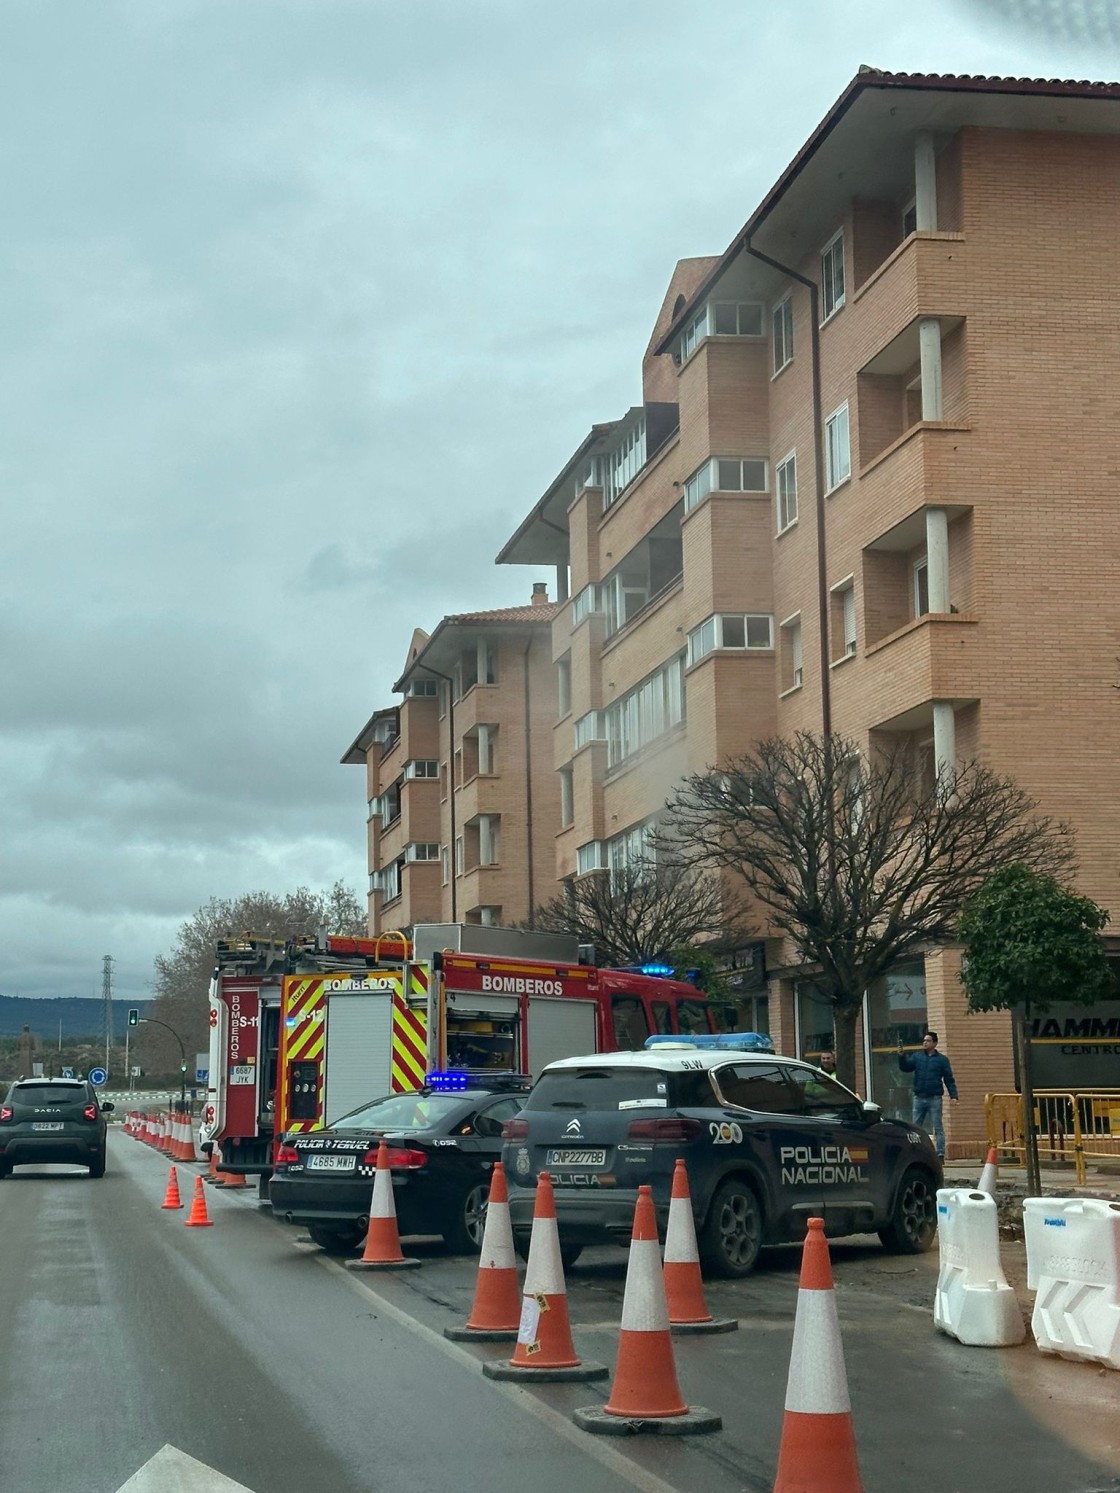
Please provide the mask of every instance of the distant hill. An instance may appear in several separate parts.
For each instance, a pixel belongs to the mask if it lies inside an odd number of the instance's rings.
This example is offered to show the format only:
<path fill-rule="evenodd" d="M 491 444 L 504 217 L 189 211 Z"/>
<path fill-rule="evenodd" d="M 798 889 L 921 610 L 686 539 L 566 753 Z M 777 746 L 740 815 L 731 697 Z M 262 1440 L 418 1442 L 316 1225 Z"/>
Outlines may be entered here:
<path fill-rule="evenodd" d="M 18 1036 L 26 1025 L 43 1041 L 57 1040 L 61 1020 L 64 1040 L 102 1035 L 103 1002 L 96 998 L 19 998 L 0 995 L 0 1037 Z M 114 1038 L 123 1040 L 127 1024 L 127 1011 L 135 1004 L 143 1014 L 149 1003 L 114 1000 L 113 1005 Z"/>

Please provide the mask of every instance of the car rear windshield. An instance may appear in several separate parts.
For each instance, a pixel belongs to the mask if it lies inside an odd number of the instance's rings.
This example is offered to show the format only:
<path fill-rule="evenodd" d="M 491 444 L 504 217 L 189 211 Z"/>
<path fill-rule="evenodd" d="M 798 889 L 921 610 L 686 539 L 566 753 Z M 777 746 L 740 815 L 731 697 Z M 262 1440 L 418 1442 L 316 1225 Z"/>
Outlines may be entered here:
<path fill-rule="evenodd" d="M 657 1069 L 625 1068 L 564 1069 L 543 1074 L 529 1095 L 526 1108 L 530 1110 L 611 1110 L 647 1106 L 665 1108 L 670 1102 L 671 1075 Z"/>
<path fill-rule="evenodd" d="M 86 1096 L 85 1086 L 81 1083 L 63 1084 L 46 1084 L 24 1083 L 14 1085 L 9 1094 L 9 1102 L 28 1107 L 61 1106 L 83 1101 Z"/>
<path fill-rule="evenodd" d="M 435 1127 L 462 1107 L 462 1096 L 454 1094 L 427 1094 L 410 1093 L 386 1096 L 370 1103 L 331 1123 L 329 1128 L 345 1130 L 424 1130 Z"/>

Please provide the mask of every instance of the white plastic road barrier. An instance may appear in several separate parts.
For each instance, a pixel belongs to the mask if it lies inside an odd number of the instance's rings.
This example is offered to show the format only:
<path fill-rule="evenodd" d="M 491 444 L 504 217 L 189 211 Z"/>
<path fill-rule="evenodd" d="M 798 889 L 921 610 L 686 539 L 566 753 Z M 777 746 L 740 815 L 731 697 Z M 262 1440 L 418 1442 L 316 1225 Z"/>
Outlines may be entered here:
<path fill-rule="evenodd" d="M 1120 1204 L 1096 1199 L 1027 1198 L 1023 1204 L 1029 1287 L 1037 1291 L 1031 1325 L 1039 1350 L 1070 1358 L 1098 1362 L 1120 1370 Z"/>
<path fill-rule="evenodd" d="M 1014 1346 L 1025 1340 L 1026 1329 L 1016 1295 L 1007 1281 L 1000 1262 L 997 1205 L 988 1193 L 964 1189 L 939 1189 L 937 1196 L 940 1266 L 934 1305 L 934 1325 L 967 1346 L 989 1347 Z"/>

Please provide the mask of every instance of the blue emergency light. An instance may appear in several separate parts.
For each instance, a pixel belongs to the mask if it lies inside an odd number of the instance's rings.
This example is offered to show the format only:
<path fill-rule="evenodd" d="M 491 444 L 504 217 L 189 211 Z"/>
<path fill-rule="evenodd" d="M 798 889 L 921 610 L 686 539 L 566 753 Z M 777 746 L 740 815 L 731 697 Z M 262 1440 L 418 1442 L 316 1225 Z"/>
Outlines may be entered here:
<path fill-rule="evenodd" d="M 716 1051 L 722 1050 L 772 1053 L 774 1049 L 772 1039 L 766 1034 L 751 1032 L 681 1035 L 658 1035 L 648 1037 L 643 1045 L 647 1049 L 688 1047 L 699 1050 Z"/>
<path fill-rule="evenodd" d="M 456 1092 L 466 1090 L 469 1082 L 469 1074 L 464 1071 L 430 1071 L 426 1076 L 426 1086 L 437 1092 Z"/>

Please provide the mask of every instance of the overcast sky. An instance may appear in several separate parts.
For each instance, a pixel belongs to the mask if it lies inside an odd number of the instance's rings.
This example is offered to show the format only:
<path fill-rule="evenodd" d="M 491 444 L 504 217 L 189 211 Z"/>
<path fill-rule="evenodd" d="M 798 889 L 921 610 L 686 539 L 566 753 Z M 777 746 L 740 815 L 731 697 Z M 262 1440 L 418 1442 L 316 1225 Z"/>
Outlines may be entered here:
<path fill-rule="evenodd" d="M 364 774 L 338 759 L 398 676 L 412 629 L 455 611 L 525 602 L 538 573 L 493 565 L 494 555 L 594 421 L 619 416 L 639 395 L 639 360 L 676 259 L 721 251 L 862 63 L 886 69 L 1108 78 L 1120 74 L 1115 8 L 1104 0 L 943 0 L 939 3 L 716 0 L 57 0 L 4 0 L 0 8 L 0 929 L 0 994 L 97 994 L 103 953 L 114 954 L 119 998 L 147 997 L 156 953 L 170 951 L 177 926 L 210 897 L 344 881 L 365 897 Z"/>

